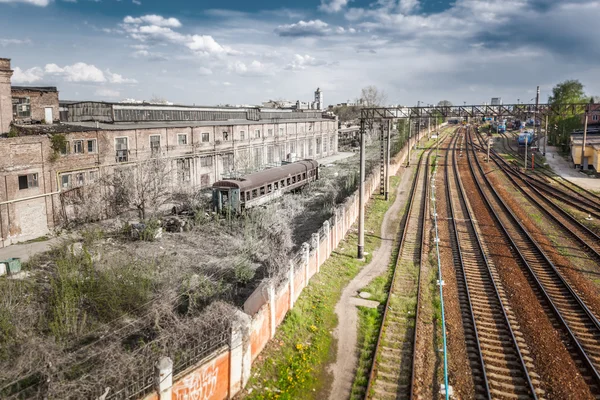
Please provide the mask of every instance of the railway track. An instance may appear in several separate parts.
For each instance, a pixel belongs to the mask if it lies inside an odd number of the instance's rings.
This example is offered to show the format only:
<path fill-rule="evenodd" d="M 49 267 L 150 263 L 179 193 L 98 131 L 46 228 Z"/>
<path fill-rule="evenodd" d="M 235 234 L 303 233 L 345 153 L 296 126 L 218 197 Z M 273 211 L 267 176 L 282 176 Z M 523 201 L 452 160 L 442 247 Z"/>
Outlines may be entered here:
<path fill-rule="evenodd" d="M 535 185 L 529 180 L 527 175 L 517 172 L 501 157 L 494 153 L 490 153 L 490 157 L 495 163 L 505 174 L 514 186 L 541 212 L 548 218 L 560 227 L 564 232 L 568 236 L 581 246 L 583 251 L 598 262 L 600 262 L 600 236 L 560 207 L 556 204 Z M 477 133 L 480 142 L 482 142 L 481 134 Z"/>
<path fill-rule="evenodd" d="M 600 322 L 567 282 L 551 261 L 547 257 L 540 247 L 497 193 L 489 181 L 478 161 L 473 140 L 467 131 L 469 168 L 480 193 L 511 244 L 514 252 L 518 255 L 518 260 L 534 283 L 537 290 L 566 333 L 578 358 L 581 362 L 579 367 L 586 381 L 594 393 L 600 394 Z"/>
<path fill-rule="evenodd" d="M 475 397 L 479 399 L 500 398 L 536 399 L 537 395 L 534 383 L 539 385 L 539 377 L 532 370 L 532 361 L 528 356 L 528 351 L 522 337 L 518 332 L 519 327 L 511 311 L 504 308 L 507 301 L 499 281 L 492 258 L 488 257 L 489 251 L 482 240 L 471 209 L 466 199 L 466 193 L 459 173 L 455 147 L 451 146 L 452 167 L 447 165 L 445 169 L 446 181 L 446 194 L 450 210 L 452 243 L 455 268 L 462 273 L 462 281 L 458 281 L 459 298 L 469 358 L 475 384 Z M 454 140 L 454 144 L 463 139 L 457 135 Z M 538 393 L 544 393 L 539 388 Z"/>
<path fill-rule="evenodd" d="M 600 197 L 586 189 L 566 179 L 558 179 L 544 166 L 537 162 L 535 164 L 538 172 L 544 176 L 543 178 L 537 175 L 527 174 L 522 174 L 528 177 L 530 183 L 535 186 L 538 190 L 542 191 L 548 195 L 552 195 L 563 202 L 582 211 L 600 218 Z M 523 156 L 513 149 L 510 143 L 511 140 L 507 134 L 502 134 L 503 138 L 503 146 L 509 154 L 518 159 Z"/>
<path fill-rule="evenodd" d="M 402 225 L 400 247 L 381 326 L 367 388 L 366 398 L 379 400 L 412 398 L 413 390 L 415 344 L 417 336 L 417 326 L 421 281 L 421 266 L 423 246 L 425 238 L 424 229 L 428 188 L 430 149 L 420 156 L 408 203 L 408 208 Z"/>

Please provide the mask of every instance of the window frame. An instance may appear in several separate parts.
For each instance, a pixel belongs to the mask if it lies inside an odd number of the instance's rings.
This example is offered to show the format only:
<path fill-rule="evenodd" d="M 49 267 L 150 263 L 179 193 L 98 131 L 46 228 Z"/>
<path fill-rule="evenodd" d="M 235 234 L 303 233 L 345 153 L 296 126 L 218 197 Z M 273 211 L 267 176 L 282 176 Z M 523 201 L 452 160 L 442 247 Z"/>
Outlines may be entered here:
<path fill-rule="evenodd" d="M 261 133 L 260 129 L 255 129 L 254 132 L 254 138 L 256 139 L 260 139 L 261 135 Z"/>
<path fill-rule="evenodd" d="M 30 96 L 26 96 L 24 97 L 13 97 L 12 100 L 13 101 L 12 105 L 12 109 L 13 117 L 18 118 L 16 119 L 27 118 L 31 118 L 31 105 Z M 24 107 L 22 106 L 26 106 L 27 110 L 27 115 L 21 115 L 23 112 L 18 109 Z M 15 103 L 14 100 L 26 100 L 23 102 L 19 101 Z"/>
<path fill-rule="evenodd" d="M 78 139 L 72 141 L 73 154 L 83 154 L 84 152 L 84 145 L 83 147 L 84 140 L 82 139 Z"/>
<path fill-rule="evenodd" d="M 124 136 L 122 137 L 115 137 L 114 139 L 115 151 L 115 158 L 117 163 L 126 162 L 128 162 L 129 148 L 128 143 L 129 145 L 129 138 L 128 136 Z M 124 138 L 124 142 L 125 148 L 118 149 L 117 147 L 118 143 L 119 140 L 123 140 Z M 121 154 L 118 153 L 121 152 Z"/>
<path fill-rule="evenodd" d="M 269 137 L 273 136 L 273 134 L 274 130 L 271 128 L 267 130 L 267 136 Z"/>
<path fill-rule="evenodd" d="M 39 187 L 39 178 L 38 173 L 30 173 L 22 175 L 18 175 L 18 182 L 19 190 L 25 190 Z"/>
<path fill-rule="evenodd" d="M 61 174 L 61 190 L 68 190 L 72 188 L 72 174 Z M 65 178 L 67 178 L 66 181 L 65 183 Z"/>
<path fill-rule="evenodd" d="M 188 134 L 186 133 L 178 133 L 177 135 L 178 145 L 183 146 L 188 145 Z M 184 143 L 183 144 L 181 140 L 183 138 Z"/>
<path fill-rule="evenodd" d="M 97 152 L 97 140 L 95 139 L 87 139 L 86 142 L 86 149 L 88 154 L 96 154 Z M 92 144 L 92 149 L 90 152 L 90 144 Z"/>
<path fill-rule="evenodd" d="M 210 141 L 210 132 L 202 132 L 201 135 L 201 142 L 204 143 L 209 143 Z"/>
<path fill-rule="evenodd" d="M 242 130 L 240 132 L 240 140 L 243 141 L 245 140 L 245 132 L 246 131 Z"/>
<path fill-rule="evenodd" d="M 161 135 L 157 134 L 158 135 L 149 135 L 149 140 L 150 150 L 152 154 L 154 154 L 160 152 L 161 146 Z M 153 146 L 153 140 L 154 138 L 158 138 L 158 146 Z"/>

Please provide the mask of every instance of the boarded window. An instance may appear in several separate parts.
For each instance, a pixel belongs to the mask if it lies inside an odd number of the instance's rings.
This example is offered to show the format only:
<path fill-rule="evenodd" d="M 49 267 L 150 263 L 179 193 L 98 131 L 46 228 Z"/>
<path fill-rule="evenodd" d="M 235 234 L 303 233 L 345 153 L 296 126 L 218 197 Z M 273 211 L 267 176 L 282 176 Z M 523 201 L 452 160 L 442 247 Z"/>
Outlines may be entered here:
<path fill-rule="evenodd" d="M 18 176 L 19 188 L 19 190 L 21 190 L 38 187 L 38 174 L 36 173 L 32 173 L 34 174 L 20 175 Z"/>

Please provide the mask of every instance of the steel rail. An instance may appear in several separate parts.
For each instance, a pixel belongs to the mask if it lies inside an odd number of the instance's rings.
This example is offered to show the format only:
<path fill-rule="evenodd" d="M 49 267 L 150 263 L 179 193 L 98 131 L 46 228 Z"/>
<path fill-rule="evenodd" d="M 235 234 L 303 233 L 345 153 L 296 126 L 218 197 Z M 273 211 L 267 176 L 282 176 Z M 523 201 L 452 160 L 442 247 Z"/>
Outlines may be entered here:
<path fill-rule="evenodd" d="M 463 206 L 466 212 L 465 218 L 469 233 L 467 243 L 476 242 L 477 255 L 473 255 L 478 263 L 477 256 L 481 257 L 484 267 L 482 271 L 489 280 L 489 287 L 483 287 L 473 286 L 473 291 L 495 303 L 501 312 L 498 316 L 502 322 L 494 324 L 499 336 L 505 335 L 510 338 L 508 345 L 513 347 L 506 349 L 507 355 L 510 350 L 515 352 L 519 360 L 517 374 L 521 374 L 525 384 L 512 383 L 515 393 L 508 394 L 520 397 L 528 394 L 533 398 L 538 398 L 515 334 L 511 325 L 490 265 L 490 261 L 487 256 L 477 228 L 474 222 L 474 217 L 467 201 L 467 196 L 458 167 L 455 153 L 457 149 L 453 149 L 452 165 L 454 176 L 454 183 L 457 188 L 456 193 L 459 201 Z M 490 380 L 493 386 L 501 388 L 506 385 L 502 381 L 511 378 L 513 369 L 507 367 L 511 372 L 508 377 L 492 370 Z M 458 248 L 462 252 L 461 247 L 465 242 L 466 236 L 462 241 L 459 233 L 459 229 L 456 219 L 456 212 L 452 200 L 450 203 Z M 489 308 L 485 310 L 485 314 L 492 316 L 499 311 L 490 303 Z M 469 287 L 467 283 L 468 278 L 461 254 L 461 268 L 463 272 L 466 286 Z M 491 365 L 487 368 L 492 368 L 491 364 L 499 362 L 489 355 L 488 361 Z M 500 389 L 493 389 L 494 395 L 506 395 Z M 482 321 L 486 316 L 480 311 L 478 321 Z M 486 356 L 481 356 L 485 367 L 487 367 Z M 493 347 L 484 354 L 490 354 L 496 351 Z M 500 328 L 501 323 L 505 323 L 505 331 Z M 448 180 L 448 191 L 451 191 L 450 182 Z M 484 346 L 489 339 L 483 339 Z M 489 384 L 486 380 L 486 385 L 489 390 Z M 489 294 L 487 290 L 491 291 L 491 300 Z M 488 393 L 489 399 L 493 395 Z M 481 283 L 486 283 L 482 278 Z M 487 327 L 488 333 L 491 328 Z M 479 271 L 470 271 L 476 273 Z"/>
<path fill-rule="evenodd" d="M 596 390 L 600 390 L 600 375 L 585 348 L 586 344 L 579 339 L 574 330 L 581 332 L 581 326 L 591 325 L 597 336 L 600 337 L 600 324 L 593 314 L 568 284 L 552 263 L 498 194 L 487 178 L 478 160 L 472 161 L 467 151 L 470 170 L 478 189 L 492 213 L 511 245 L 514 252 L 518 255 L 519 259 L 554 314 L 560 322 L 580 355 L 596 386 Z M 528 244 L 530 254 L 542 259 L 544 263 L 541 269 L 537 269 L 528 262 L 523 250 L 515 241 L 502 221 L 498 213 L 492 205 L 491 199 L 484 192 L 483 185 L 488 189 L 512 224 L 516 227 L 517 233 L 523 236 L 524 241 Z M 567 319 L 573 320 L 573 312 L 569 315 L 564 311 L 567 306 L 562 299 L 556 299 L 556 290 L 567 291 L 577 310 L 584 314 L 582 321 L 576 321 L 576 324 L 568 324 Z M 537 273 L 546 273 L 557 282 L 556 288 L 545 288 L 548 283 L 548 278 L 543 284 Z M 484 182 L 479 182 L 475 170 L 476 166 L 481 176 Z M 473 157 L 477 157 L 474 146 L 470 146 Z M 551 289 L 555 294 L 551 296 L 550 291 Z"/>
<path fill-rule="evenodd" d="M 554 203 L 544 195 L 533 185 L 523 175 L 515 173 L 509 165 L 497 154 L 493 154 L 492 158 L 494 162 L 520 192 L 533 203 L 533 205 L 558 225 L 573 239 L 581 244 L 585 251 L 598 261 L 600 261 L 600 236 L 591 230 L 571 215 Z M 579 234 L 575 232 L 548 209 L 542 206 L 541 202 L 547 205 L 559 215 L 573 225 L 574 229 L 580 229 Z M 516 181 L 517 179 L 523 182 L 525 186 L 538 196 L 541 200 L 535 198 Z M 597 247 L 595 247 L 583 238 L 584 235 L 588 235 L 597 243 Z M 480 132 L 476 132 L 478 136 Z"/>
<path fill-rule="evenodd" d="M 420 155 L 408 200 L 408 208 L 405 214 L 401 234 L 398 253 L 395 264 L 395 268 L 390 286 L 390 293 L 387 298 L 385 305 L 384 314 L 382 320 L 374 353 L 366 391 L 365 398 L 370 398 L 370 393 L 376 380 L 377 364 L 377 358 L 381 345 L 389 315 L 391 294 L 394 289 L 395 284 L 399 274 L 398 269 L 402 256 L 402 252 L 406 244 L 406 240 L 408 232 L 408 228 L 416 197 L 417 188 L 420 180 L 419 178 L 423 167 L 423 160 L 425 152 Z M 411 359 L 412 365 L 410 369 L 409 386 L 409 390 L 406 391 L 409 395 L 413 393 L 413 373 L 414 359 Z M 412 351 L 414 356 L 414 348 L 416 341 L 416 323 L 419 316 L 415 314 L 415 328 L 413 334 Z M 424 224 L 422 223 L 417 235 L 423 236 L 423 230 Z M 417 288 L 421 287 L 420 286 L 420 267 L 417 279 Z M 418 312 L 419 305 L 417 300 L 417 306 L 415 312 Z M 426 202 L 423 196 L 421 206 Z M 417 289 L 417 299 L 420 297 Z M 422 183 L 426 186 L 426 180 Z M 419 255 L 421 256 L 422 247 Z M 426 170 L 428 165 L 425 165 Z"/>

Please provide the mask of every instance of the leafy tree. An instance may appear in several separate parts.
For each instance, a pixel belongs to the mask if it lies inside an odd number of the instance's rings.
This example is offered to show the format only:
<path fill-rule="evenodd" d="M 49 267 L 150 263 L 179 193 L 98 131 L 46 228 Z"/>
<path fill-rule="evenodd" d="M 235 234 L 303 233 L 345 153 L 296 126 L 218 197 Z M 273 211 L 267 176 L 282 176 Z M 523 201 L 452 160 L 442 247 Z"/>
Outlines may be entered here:
<path fill-rule="evenodd" d="M 548 99 L 548 103 L 552 105 L 564 104 L 581 103 L 588 102 L 589 98 L 584 94 L 584 86 L 577 80 L 567 80 L 558 84 L 552 89 L 552 93 Z M 549 142 L 558 146 L 562 146 L 564 150 L 567 145 L 570 132 L 581 127 L 581 120 L 579 116 L 565 115 L 554 116 L 550 119 L 549 130 Z"/>
<path fill-rule="evenodd" d="M 379 90 L 376 86 L 370 86 L 364 87 L 361 91 L 361 99 L 364 106 L 369 107 L 375 107 L 384 105 L 387 100 L 387 95 L 383 90 Z"/>

